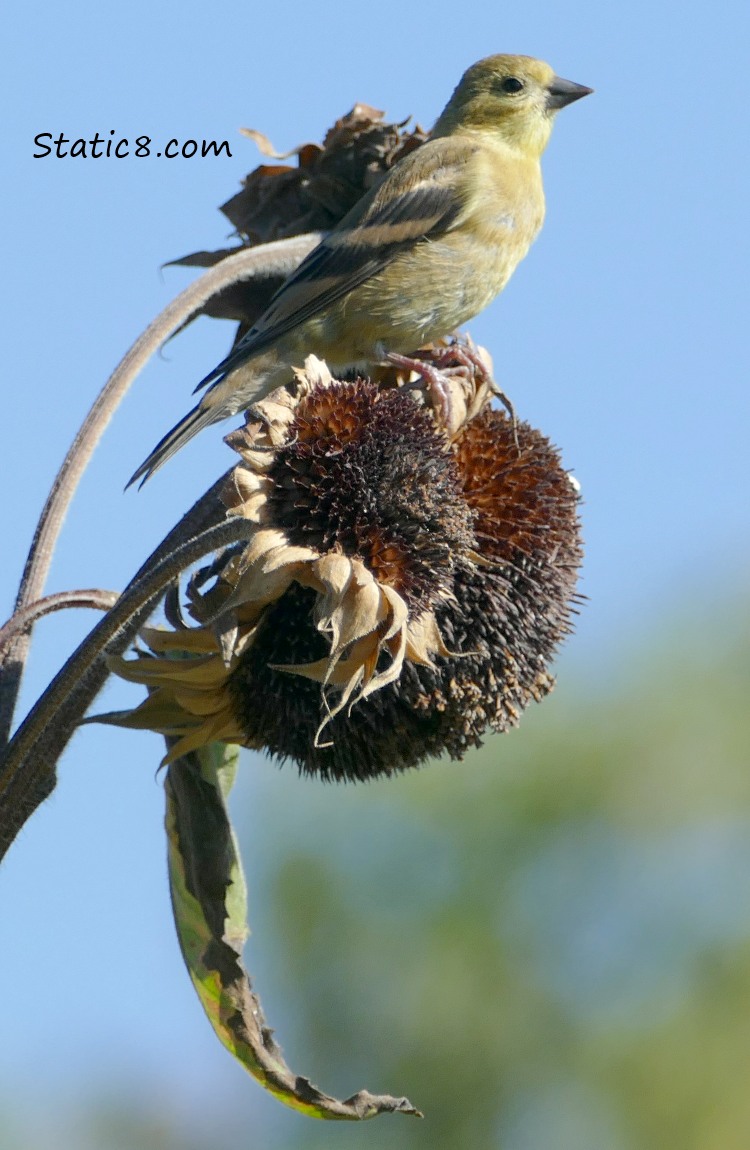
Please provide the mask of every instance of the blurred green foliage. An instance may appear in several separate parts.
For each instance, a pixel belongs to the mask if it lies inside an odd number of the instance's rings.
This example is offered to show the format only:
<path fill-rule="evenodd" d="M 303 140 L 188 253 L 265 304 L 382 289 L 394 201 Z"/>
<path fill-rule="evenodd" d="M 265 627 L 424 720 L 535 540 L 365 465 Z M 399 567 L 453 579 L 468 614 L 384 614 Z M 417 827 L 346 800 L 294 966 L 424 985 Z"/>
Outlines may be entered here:
<path fill-rule="evenodd" d="M 282 984 L 296 1028 L 291 1062 L 344 1094 L 362 1085 L 409 1095 L 427 1114 L 424 1123 L 391 1120 L 379 1136 L 392 1148 L 431 1147 L 514 1150 L 746 1150 L 750 1142 L 750 649 L 746 632 L 721 645 L 716 637 L 729 629 L 708 626 L 703 634 L 679 630 L 661 649 L 635 661 L 617 685 L 572 699 L 569 685 L 523 721 L 521 731 L 491 740 L 462 764 L 438 764 L 402 779 L 348 790 L 343 802 L 312 786 L 292 825 L 282 792 L 265 815 L 271 832 L 261 851 L 273 851 L 272 893 Z M 312 1125 L 295 1131 L 288 1147 L 372 1146 L 372 1129 L 329 1130 Z"/>
<path fill-rule="evenodd" d="M 342 1098 L 360 1087 L 406 1094 L 427 1114 L 423 1122 L 395 1116 L 360 1125 L 315 1123 L 276 1107 L 248 1127 L 231 1110 L 211 1120 L 212 1134 L 148 1112 L 93 1102 L 75 1145 L 82 1150 L 218 1150 L 238 1144 L 283 1150 L 327 1150 L 337 1146 L 443 1150 L 746 1150 L 750 1142 L 750 639 L 728 616 L 705 626 L 681 627 L 629 660 L 614 681 L 575 684 L 569 669 L 553 697 L 525 717 L 519 732 L 493 739 L 461 764 L 442 763 L 377 784 L 330 788 L 246 761 L 233 811 L 243 839 L 253 930 L 247 958 L 268 1014 L 293 1068 Z M 7 1146 L 27 1150 L 31 1143 L 8 1132 Z"/>

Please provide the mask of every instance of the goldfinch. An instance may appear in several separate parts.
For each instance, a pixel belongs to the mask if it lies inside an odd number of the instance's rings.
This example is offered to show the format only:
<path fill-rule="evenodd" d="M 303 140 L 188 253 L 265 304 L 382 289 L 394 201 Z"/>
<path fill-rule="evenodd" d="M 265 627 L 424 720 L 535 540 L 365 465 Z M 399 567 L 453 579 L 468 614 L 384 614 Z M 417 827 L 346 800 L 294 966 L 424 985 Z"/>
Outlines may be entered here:
<path fill-rule="evenodd" d="M 557 110 L 592 92 L 590 88 L 559 78 L 548 64 L 524 55 L 493 55 L 468 68 L 436 123 L 428 141 L 399 161 L 378 186 L 368 191 L 277 291 L 265 313 L 222 362 L 195 388 L 208 387 L 199 404 L 160 441 L 129 482 L 146 479 L 201 429 L 244 410 L 290 379 L 290 368 L 311 353 L 323 358 L 336 376 L 351 370 L 366 371 L 392 353 L 405 353 L 451 333 L 483 310 L 504 287 L 541 228 L 545 207 L 540 164 Z"/>

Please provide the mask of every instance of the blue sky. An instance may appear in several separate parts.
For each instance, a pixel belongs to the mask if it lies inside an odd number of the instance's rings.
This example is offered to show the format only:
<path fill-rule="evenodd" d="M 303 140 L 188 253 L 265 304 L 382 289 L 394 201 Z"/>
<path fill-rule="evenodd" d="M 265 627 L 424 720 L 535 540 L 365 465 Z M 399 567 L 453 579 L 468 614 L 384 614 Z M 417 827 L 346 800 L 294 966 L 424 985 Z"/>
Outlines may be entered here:
<path fill-rule="evenodd" d="M 330 0 L 304 5 L 133 3 L 108 9 L 75 1 L 18 7 L 4 61 L 5 107 L 13 108 L 0 145 L 7 202 L 2 241 L 6 273 L 4 407 L 0 438 L 3 483 L 1 613 L 9 613 L 32 527 L 53 475 L 87 408 L 117 360 L 152 317 L 188 282 L 189 272 L 160 265 L 195 249 L 225 244 L 230 228 L 217 209 L 260 158 L 239 127 L 259 127 L 282 149 L 316 138 L 358 99 L 430 125 L 468 64 L 495 51 L 520 51 L 548 59 L 562 76 L 595 87 L 595 95 L 560 114 L 544 164 L 548 211 L 544 232 L 504 294 L 470 329 L 493 353 L 497 375 L 520 413 L 553 438 L 583 485 L 587 552 L 583 588 L 589 599 L 561 664 L 565 672 L 613 676 L 625 650 L 692 603 L 704 609 L 744 586 L 748 570 L 748 498 L 747 47 L 750 21 L 746 4 L 542 3 L 501 8 L 482 0 L 409 6 L 391 1 L 345 9 Z M 4 1005 L 4 1029 L 14 1040 L 0 1043 L 0 1081 L 31 1100 L 41 1081 L 48 1093 L 119 1063 L 186 1107 L 185 1083 L 215 1093 L 238 1086 L 239 1077 L 209 1032 L 181 969 L 167 909 L 156 740 L 89 729 L 78 736 L 61 764 L 61 788 L 27 826 L 1 874 L 0 984 L 11 990 Z M 145 370 L 100 446 L 63 535 L 48 589 L 82 586 L 122 587 L 156 541 L 229 462 L 219 433 L 200 436 L 141 492 L 122 490 L 135 465 L 186 409 L 193 385 L 225 353 L 232 328 L 201 320 Z M 108 135 L 229 139 L 234 156 L 209 159 L 32 159 L 35 134 Z M 84 612 L 43 622 L 39 630 L 23 700 L 27 707 L 92 621 Z M 99 972 L 84 994 L 75 971 L 88 962 Z M 144 1019 L 159 1001 L 162 1019 L 149 1036 Z M 105 903 L 95 926 L 90 907 Z"/>

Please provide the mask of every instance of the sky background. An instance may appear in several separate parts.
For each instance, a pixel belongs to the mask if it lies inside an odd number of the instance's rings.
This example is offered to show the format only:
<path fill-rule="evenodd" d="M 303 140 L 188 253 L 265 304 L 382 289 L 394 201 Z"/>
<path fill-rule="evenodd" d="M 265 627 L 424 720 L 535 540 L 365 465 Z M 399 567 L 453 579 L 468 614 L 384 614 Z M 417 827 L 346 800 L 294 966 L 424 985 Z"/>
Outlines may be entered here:
<path fill-rule="evenodd" d="M 129 344 L 192 276 L 162 264 L 187 253 L 226 244 L 231 226 L 217 210 L 261 158 L 238 128 L 258 127 L 282 150 L 316 139 L 358 100 L 430 126 L 467 65 L 498 50 L 546 58 L 562 76 L 593 87 L 596 94 L 560 114 L 544 164 L 548 210 L 544 231 L 505 292 L 469 330 L 494 356 L 496 375 L 522 416 L 550 436 L 583 485 L 586 559 L 581 590 L 589 598 L 558 666 L 563 699 L 566 678 L 611 685 L 639 642 L 689 609 L 701 617 L 745 586 L 749 565 L 748 435 L 747 69 L 750 17 L 746 4 L 550 2 L 500 6 L 484 2 L 356 5 L 320 0 L 313 4 L 132 3 L 112 8 L 74 1 L 63 7 L 35 3 L 18 8 L 2 66 L 7 117 L 0 151 L 6 200 L 2 246 L 6 272 L 3 392 L 0 613 L 9 614 L 33 526 L 58 465 L 93 398 Z M 32 1124 L 54 1120 L 38 1113 L 39 1096 L 67 1106 L 86 1082 L 118 1076 L 185 1114 L 227 1091 L 243 1097 L 246 1109 L 276 1105 L 244 1082 L 210 1032 L 181 967 L 168 910 L 157 739 L 89 728 L 77 736 L 61 764 L 59 789 L 27 825 L 0 873 L 0 986 L 4 987 L 0 1043 L 0 1080 Z M 218 428 L 199 437 L 140 492 L 122 490 L 134 468 L 188 407 L 193 386 L 226 352 L 233 327 L 202 319 L 149 364 L 116 417 L 86 474 L 57 553 L 48 589 L 123 586 L 168 528 L 231 461 Z M 32 159 L 36 133 L 109 136 L 230 140 L 232 158 Z M 53 618 L 39 626 L 22 701 L 24 712 L 94 620 L 82 611 Z M 261 817 L 266 767 L 249 757 L 243 795 Z M 131 697 L 112 687 L 103 710 Z M 280 776 L 295 804 L 295 774 Z"/>

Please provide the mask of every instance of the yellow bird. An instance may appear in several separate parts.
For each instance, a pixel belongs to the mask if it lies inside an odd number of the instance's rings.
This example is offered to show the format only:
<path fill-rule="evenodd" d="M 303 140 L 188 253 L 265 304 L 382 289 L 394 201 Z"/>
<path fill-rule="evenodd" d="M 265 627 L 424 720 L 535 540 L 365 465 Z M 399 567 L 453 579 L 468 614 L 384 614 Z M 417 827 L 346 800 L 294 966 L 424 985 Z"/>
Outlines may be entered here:
<path fill-rule="evenodd" d="M 249 407 L 290 378 L 290 368 L 312 353 L 326 360 L 332 372 L 365 371 L 392 353 L 409 352 L 450 333 L 482 311 L 503 288 L 541 228 L 545 210 L 540 164 L 556 111 L 593 90 L 558 77 L 548 64 L 525 55 L 494 55 L 467 69 L 425 144 L 399 161 L 378 186 L 368 191 L 283 284 L 258 322 L 197 388 L 210 385 L 199 404 L 162 439 L 129 481 L 144 480 L 203 428 Z"/>

